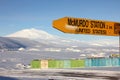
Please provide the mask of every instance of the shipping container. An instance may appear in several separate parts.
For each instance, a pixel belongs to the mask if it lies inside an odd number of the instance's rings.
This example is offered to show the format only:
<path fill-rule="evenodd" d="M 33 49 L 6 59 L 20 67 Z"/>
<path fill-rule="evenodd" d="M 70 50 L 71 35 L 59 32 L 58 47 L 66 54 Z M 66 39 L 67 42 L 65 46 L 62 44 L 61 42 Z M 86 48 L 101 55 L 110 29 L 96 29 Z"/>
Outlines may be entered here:
<path fill-rule="evenodd" d="M 69 60 L 64 60 L 64 68 L 71 68 L 71 61 Z"/>
<path fill-rule="evenodd" d="M 56 60 L 48 60 L 48 68 L 56 68 Z"/>
<path fill-rule="evenodd" d="M 91 63 L 92 67 L 96 67 L 96 59 L 95 58 L 91 58 Z"/>
<path fill-rule="evenodd" d="M 105 58 L 91 58 L 91 66 L 94 67 L 101 67 L 106 66 L 106 62 Z"/>
<path fill-rule="evenodd" d="M 113 67 L 111 66 L 115 67 L 113 66 L 119 66 L 119 59 L 117 58 L 91 58 L 91 63 L 92 67 Z M 90 60 L 89 59 L 89 61 L 90 61 Z M 87 65 L 87 64 L 86 63 L 86 65 Z M 89 65 L 90 65 L 90 64 L 89 63 Z"/>
<path fill-rule="evenodd" d="M 48 63 L 48 68 L 64 68 L 64 60 L 49 60 Z"/>
<path fill-rule="evenodd" d="M 99 58 L 98 60 L 99 62 L 98 63 L 99 65 L 97 66 L 101 67 L 105 67 L 106 65 L 106 58 Z"/>
<path fill-rule="evenodd" d="M 101 62 L 101 58 L 97 58 L 93 59 L 95 60 L 95 65 L 96 67 L 100 67 L 102 63 Z"/>
<path fill-rule="evenodd" d="M 33 60 L 31 63 L 31 68 L 32 68 L 36 69 L 41 68 L 41 63 L 40 62 L 42 61 L 38 60 Z"/>
<path fill-rule="evenodd" d="M 41 69 L 47 69 L 48 67 L 48 60 L 41 60 Z"/>
<path fill-rule="evenodd" d="M 112 60 L 112 66 L 116 67 L 119 66 L 119 58 L 111 58 Z"/>
<path fill-rule="evenodd" d="M 64 68 L 64 60 L 56 60 L 56 68 Z"/>
<path fill-rule="evenodd" d="M 112 67 L 112 59 L 110 58 L 105 58 L 106 60 L 106 67 Z"/>
<path fill-rule="evenodd" d="M 85 60 L 71 60 L 71 68 L 81 68 L 85 67 Z"/>
<path fill-rule="evenodd" d="M 119 60 L 119 67 L 120 65 L 120 57 L 118 58 Z"/>
<path fill-rule="evenodd" d="M 85 59 L 85 67 L 92 67 L 92 62 L 90 58 L 86 58 L 88 59 Z"/>

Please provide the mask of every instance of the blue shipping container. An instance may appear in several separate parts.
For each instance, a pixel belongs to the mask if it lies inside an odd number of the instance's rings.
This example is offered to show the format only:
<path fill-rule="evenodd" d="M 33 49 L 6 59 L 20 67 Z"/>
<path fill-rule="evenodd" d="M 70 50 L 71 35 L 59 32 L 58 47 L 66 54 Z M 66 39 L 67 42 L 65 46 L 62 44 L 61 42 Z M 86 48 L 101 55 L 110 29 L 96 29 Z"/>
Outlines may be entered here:
<path fill-rule="evenodd" d="M 102 67 L 106 66 L 106 58 L 100 58 L 99 61 L 99 66 L 103 66 Z"/>
<path fill-rule="evenodd" d="M 87 58 L 86 60 L 85 58 L 85 67 L 92 67 L 92 63 L 91 59 Z"/>
<path fill-rule="evenodd" d="M 106 67 L 112 67 L 112 59 L 110 58 L 105 58 L 106 60 Z"/>
<path fill-rule="evenodd" d="M 64 68 L 71 68 L 71 61 L 69 60 L 64 60 Z"/>
<path fill-rule="evenodd" d="M 119 58 L 112 58 L 112 66 L 116 67 L 119 66 Z"/>

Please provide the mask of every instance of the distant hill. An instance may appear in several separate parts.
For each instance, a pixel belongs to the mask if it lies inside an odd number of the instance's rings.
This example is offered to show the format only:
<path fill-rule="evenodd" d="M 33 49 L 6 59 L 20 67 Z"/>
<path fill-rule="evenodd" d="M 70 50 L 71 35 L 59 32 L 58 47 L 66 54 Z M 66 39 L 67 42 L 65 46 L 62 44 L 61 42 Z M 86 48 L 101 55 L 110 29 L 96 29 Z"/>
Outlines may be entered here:
<path fill-rule="evenodd" d="M 10 38 L 4 37 L 0 37 L 0 49 L 16 49 L 21 47 L 26 48 L 26 45 L 22 44 L 17 41 L 14 40 Z"/>

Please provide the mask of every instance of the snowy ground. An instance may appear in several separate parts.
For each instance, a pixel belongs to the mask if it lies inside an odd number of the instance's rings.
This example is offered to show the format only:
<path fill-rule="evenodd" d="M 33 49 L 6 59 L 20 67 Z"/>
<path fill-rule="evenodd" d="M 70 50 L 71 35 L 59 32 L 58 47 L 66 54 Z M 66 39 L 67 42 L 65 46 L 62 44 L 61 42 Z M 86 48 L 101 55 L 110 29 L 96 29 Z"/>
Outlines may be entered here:
<path fill-rule="evenodd" d="M 26 69 L 28 70 L 4 70 L 0 72 L 0 76 L 5 76 L 10 78 L 11 77 L 15 79 L 15 80 L 19 79 L 23 80 L 27 79 L 31 80 L 30 79 L 36 80 L 40 79 L 39 80 L 51 79 L 62 80 L 120 80 L 120 72 L 112 71 L 105 71 L 101 70 L 103 71 L 91 70 L 79 70 L 75 69 L 77 70 L 69 69 L 46 69 L 36 70 L 32 70 Z"/>

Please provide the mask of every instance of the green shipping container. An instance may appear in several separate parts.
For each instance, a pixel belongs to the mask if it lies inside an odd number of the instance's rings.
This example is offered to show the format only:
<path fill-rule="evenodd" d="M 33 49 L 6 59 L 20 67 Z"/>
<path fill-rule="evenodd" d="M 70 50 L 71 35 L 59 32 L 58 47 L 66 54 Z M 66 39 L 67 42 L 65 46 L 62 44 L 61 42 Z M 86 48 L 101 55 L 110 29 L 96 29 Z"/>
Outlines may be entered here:
<path fill-rule="evenodd" d="M 36 69 L 41 68 L 41 64 L 40 60 L 33 60 L 31 63 L 31 68 Z"/>
<path fill-rule="evenodd" d="M 64 60 L 49 60 L 48 63 L 48 68 L 64 68 Z"/>
<path fill-rule="evenodd" d="M 71 61 L 69 60 L 64 60 L 64 68 L 71 68 Z"/>
<path fill-rule="evenodd" d="M 71 68 L 81 68 L 85 67 L 85 60 L 71 60 Z"/>
<path fill-rule="evenodd" d="M 56 60 L 48 60 L 48 68 L 56 68 Z"/>
<path fill-rule="evenodd" d="M 64 68 L 64 60 L 56 60 L 56 68 Z"/>

